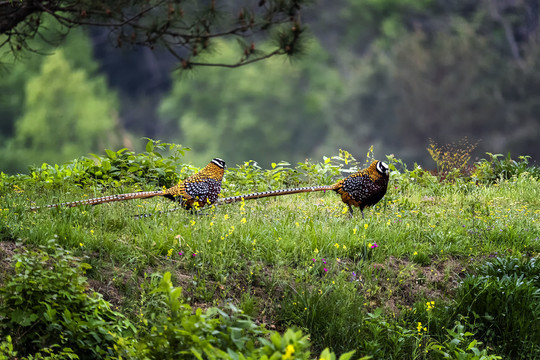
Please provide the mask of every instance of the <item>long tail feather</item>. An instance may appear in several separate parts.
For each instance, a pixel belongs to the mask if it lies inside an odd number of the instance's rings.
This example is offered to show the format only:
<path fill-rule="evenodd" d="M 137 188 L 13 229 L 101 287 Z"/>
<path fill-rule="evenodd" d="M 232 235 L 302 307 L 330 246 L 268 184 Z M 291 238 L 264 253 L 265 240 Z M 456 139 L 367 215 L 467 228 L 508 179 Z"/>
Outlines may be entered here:
<path fill-rule="evenodd" d="M 214 205 L 222 205 L 237 202 L 244 200 L 257 199 L 267 197 L 287 195 L 300 193 L 322 191 L 335 190 L 336 184 L 333 185 L 296 188 L 278 190 L 263 192 L 253 193 L 224 198 L 219 199 Z M 166 213 L 175 211 L 182 208 L 178 207 L 175 208 L 157 212 L 156 214 L 160 215 Z M 141 214 L 133 216 L 137 219 L 140 219 L 152 216 L 155 214 L 148 213 L 146 214 Z"/>
<path fill-rule="evenodd" d="M 31 207 L 30 210 L 33 211 L 43 208 L 70 207 L 85 205 L 94 205 L 112 202 L 114 202 L 135 199 L 146 198 L 165 195 L 164 191 L 158 190 L 160 191 L 151 191 L 130 193 L 107 196 L 97 198 L 87 199 L 72 202 L 68 202 L 59 204 L 53 204 L 42 207 Z"/>
<path fill-rule="evenodd" d="M 253 193 L 231 197 L 223 198 L 218 200 L 218 203 L 223 203 L 228 204 L 244 200 L 257 199 L 267 197 L 287 195 L 300 193 L 321 191 L 334 190 L 334 185 L 330 185 L 326 186 L 320 186 L 297 188 L 277 190 L 264 192 Z"/>

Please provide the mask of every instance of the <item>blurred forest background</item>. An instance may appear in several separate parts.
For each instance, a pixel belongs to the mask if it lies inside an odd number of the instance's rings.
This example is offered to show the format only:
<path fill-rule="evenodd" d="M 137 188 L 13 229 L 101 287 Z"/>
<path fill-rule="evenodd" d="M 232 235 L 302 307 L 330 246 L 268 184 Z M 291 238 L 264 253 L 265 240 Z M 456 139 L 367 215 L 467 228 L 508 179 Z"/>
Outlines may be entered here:
<path fill-rule="evenodd" d="M 179 72 L 178 59 L 161 48 L 115 47 L 108 29 L 77 27 L 57 46 L 43 40 L 47 35 L 32 40 L 32 45 L 48 55 L 28 52 L 12 63 L 8 47 L 0 47 L 0 172 L 26 172 L 28 165 L 64 162 L 92 152 L 103 153 L 104 147 L 115 150 L 126 147 L 139 152 L 145 146 L 144 136 L 193 148 L 186 158 L 200 167 L 217 155 L 232 165 L 255 159 L 263 167 L 280 160 L 293 162 L 333 155 L 343 148 L 361 159 L 372 144 L 378 157 L 392 153 L 410 163 L 417 162 L 429 168 L 436 167 L 426 150 L 430 138 L 440 144 L 451 143 L 467 136 L 471 144 L 480 141 L 473 155 L 482 158 L 486 152 L 531 156 L 536 163 L 540 158 L 540 2 L 536 0 L 320 0 L 303 9 L 302 22 L 309 27 L 309 37 L 304 55 L 290 59 L 280 56 L 238 68 L 204 67 Z M 220 39 L 214 53 L 223 58 L 237 57 L 237 43 Z M 47 23 L 51 35 L 60 28 L 55 21 Z"/>

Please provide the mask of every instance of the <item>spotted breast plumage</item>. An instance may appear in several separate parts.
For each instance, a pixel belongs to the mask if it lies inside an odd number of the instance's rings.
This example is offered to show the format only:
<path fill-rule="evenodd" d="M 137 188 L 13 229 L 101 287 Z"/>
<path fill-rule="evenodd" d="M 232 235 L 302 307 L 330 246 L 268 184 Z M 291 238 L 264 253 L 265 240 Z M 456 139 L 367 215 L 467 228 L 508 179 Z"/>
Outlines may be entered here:
<path fill-rule="evenodd" d="M 215 203 L 218 199 L 221 189 L 221 184 L 224 173 L 225 163 L 221 158 L 215 158 L 204 168 L 199 172 L 192 175 L 178 184 L 165 190 L 138 192 L 113 195 L 64 203 L 47 205 L 45 208 L 65 207 L 73 207 L 83 205 L 93 205 L 126 200 L 146 198 L 157 196 L 162 196 L 178 202 L 187 210 L 191 210 Z M 32 207 L 31 210 L 36 210 L 41 207 Z"/>
<path fill-rule="evenodd" d="M 164 191 L 164 196 L 172 200 L 178 201 L 187 209 L 191 209 L 194 207 L 201 207 L 217 202 L 221 189 L 221 184 L 224 173 L 225 163 L 222 159 L 215 158 L 203 169 L 199 172 L 191 176 L 181 183 Z"/>
<path fill-rule="evenodd" d="M 348 205 L 350 214 L 353 214 L 352 206 L 359 207 L 364 219 L 363 208 L 374 205 L 380 201 L 386 193 L 389 179 L 389 169 L 386 163 L 379 161 L 375 161 L 367 168 L 359 171 L 339 181 L 333 185 L 333 190 L 340 194 L 342 201 Z"/>
<path fill-rule="evenodd" d="M 389 169 L 387 164 L 381 161 L 372 161 L 370 166 L 355 173 L 331 185 L 286 189 L 254 193 L 224 198 L 220 199 L 218 203 L 231 203 L 239 201 L 301 193 L 331 190 L 335 191 L 340 195 L 343 202 L 348 205 L 350 214 L 353 214 L 352 206 L 359 207 L 364 219 L 363 208 L 374 205 L 381 200 L 386 193 L 389 179 Z"/>

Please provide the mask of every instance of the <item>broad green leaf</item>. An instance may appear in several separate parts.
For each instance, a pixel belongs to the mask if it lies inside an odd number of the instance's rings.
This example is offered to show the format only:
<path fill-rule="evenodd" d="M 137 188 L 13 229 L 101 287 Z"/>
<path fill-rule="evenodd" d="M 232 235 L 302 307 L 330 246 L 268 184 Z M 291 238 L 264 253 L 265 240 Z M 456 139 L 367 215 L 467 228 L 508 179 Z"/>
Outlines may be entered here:
<path fill-rule="evenodd" d="M 105 149 L 105 151 L 109 158 L 114 159 L 116 159 L 117 155 L 116 152 L 113 151 L 108 149 Z"/>
<path fill-rule="evenodd" d="M 146 145 L 146 150 L 148 153 L 152 153 L 154 150 L 154 142 L 151 140 L 149 140 Z"/>

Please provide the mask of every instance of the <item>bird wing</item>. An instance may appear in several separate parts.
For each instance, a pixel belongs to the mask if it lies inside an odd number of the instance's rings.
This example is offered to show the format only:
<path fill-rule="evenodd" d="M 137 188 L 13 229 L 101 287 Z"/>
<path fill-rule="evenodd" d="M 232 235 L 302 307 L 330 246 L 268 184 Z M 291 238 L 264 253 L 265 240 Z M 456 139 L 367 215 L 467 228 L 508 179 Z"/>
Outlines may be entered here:
<path fill-rule="evenodd" d="M 370 183 L 369 176 L 365 174 L 362 174 L 357 176 L 351 176 L 345 179 L 344 179 L 342 187 L 344 191 L 348 193 L 356 202 L 362 203 L 365 199 L 369 197 L 370 193 L 369 186 L 366 186 Z"/>
<path fill-rule="evenodd" d="M 199 181 L 201 180 L 194 182 L 186 182 L 185 186 L 187 194 L 188 194 L 192 197 L 198 197 L 207 196 L 209 193 L 209 185 L 207 181 Z"/>

